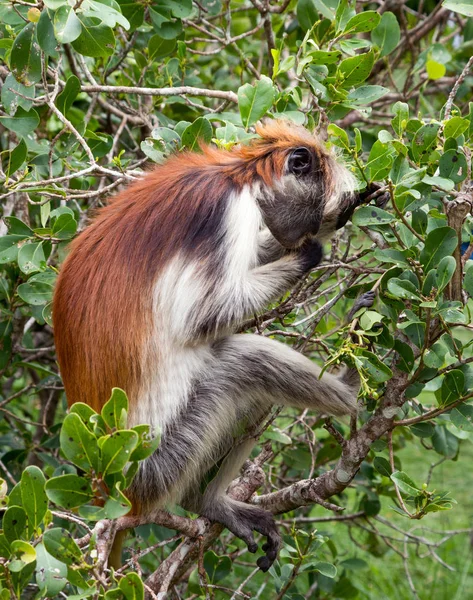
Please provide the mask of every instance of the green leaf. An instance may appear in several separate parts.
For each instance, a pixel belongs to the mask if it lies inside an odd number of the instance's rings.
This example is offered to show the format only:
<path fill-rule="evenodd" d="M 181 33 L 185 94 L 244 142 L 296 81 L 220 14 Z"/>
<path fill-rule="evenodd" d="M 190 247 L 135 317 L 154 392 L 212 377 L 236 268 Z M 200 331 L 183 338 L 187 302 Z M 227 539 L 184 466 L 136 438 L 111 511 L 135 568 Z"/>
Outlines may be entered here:
<path fill-rule="evenodd" d="M 421 126 L 416 132 L 411 145 L 412 153 L 414 160 L 420 163 L 427 162 L 429 154 L 434 150 L 437 142 L 437 138 L 440 127 L 439 123 L 432 122 L 426 125 Z"/>
<path fill-rule="evenodd" d="M 371 40 L 380 50 L 380 58 L 388 55 L 396 48 L 399 43 L 401 35 L 399 23 L 395 15 L 391 12 L 388 11 L 383 13 L 380 23 L 371 33 Z"/>
<path fill-rule="evenodd" d="M 456 302 L 445 302 L 439 306 L 436 314 L 442 317 L 443 320 L 448 323 L 466 323 L 466 317 L 462 309 L 463 307 L 461 302 L 454 301 Z"/>
<path fill-rule="evenodd" d="M 442 382 L 441 393 L 442 404 L 445 405 L 449 404 L 459 399 L 463 396 L 465 381 L 464 373 L 457 368 L 446 373 Z"/>
<path fill-rule="evenodd" d="M 432 268 L 439 264 L 441 260 L 446 256 L 451 256 L 457 246 L 458 242 L 457 234 L 453 228 L 447 226 L 434 229 L 427 235 L 424 247 L 420 255 L 420 261 L 424 268 L 424 272 L 428 272 Z"/>
<path fill-rule="evenodd" d="M 108 427 L 112 430 L 125 428 L 127 423 L 128 399 L 125 392 L 119 388 L 113 388 L 110 399 L 106 402 L 101 411 L 101 416 Z"/>
<path fill-rule="evenodd" d="M 212 127 L 209 121 L 203 117 L 200 117 L 185 129 L 181 136 L 182 144 L 190 150 L 194 150 L 199 147 L 199 142 L 209 143 L 212 138 Z"/>
<path fill-rule="evenodd" d="M 50 15 L 49 10 L 45 9 L 41 11 L 41 15 L 37 27 L 37 37 L 40 48 L 44 51 L 46 55 L 57 58 L 58 54 L 56 50 L 57 42 L 54 32 L 54 27 Z"/>
<path fill-rule="evenodd" d="M 421 491 L 407 474 L 401 471 L 395 471 L 390 477 L 401 491 L 408 495 L 415 496 Z"/>
<path fill-rule="evenodd" d="M 446 72 L 446 68 L 444 64 L 439 63 L 429 58 L 426 63 L 426 70 L 429 80 L 435 80 L 440 79 L 444 76 Z"/>
<path fill-rule="evenodd" d="M 102 461 L 102 472 L 104 476 L 108 474 L 116 473 L 121 471 L 130 459 L 131 454 L 138 443 L 138 436 L 136 432 L 131 430 L 119 430 L 107 437 L 101 447 Z"/>
<path fill-rule="evenodd" d="M 61 448 L 67 459 L 77 466 L 86 471 L 93 469 L 99 473 L 100 460 L 96 437 L 87 429 L 77 414 L 71 413 L 65 417 L 61 430 L 60 437 Z"/>
<path fill-rule="evenodd" d="M 468 263 L 467 261 L 467 266 L 464 278 L 464 288 L 469 295 L 469 296 L 473 298 L 473 262 L 469 261 Z"/>
<path fill-rule="evenodd" d="M 27 243 L 21 246 L 18 253 L 18 265 L 21 271 L 26 274 L 31 274 L 35 272 L 42 271 L 46 268 L 46 260 L 43 248 L 43 242 L 38 243 Z"/>
<path fill-rule="evenodd" d="M 263 76 L 258 80 L 254 86 L 248 83 L 241 86 L 238 90 L 238 104 L 243 125 L 246 129 L 262 118 L 271 107 L 273 103 L 275 92 L 273 84 L 270 78 Z"/>
<path fill-rule="evenodd" d="M 387 284 L 387 287 L 390 293 L 394 296 L 399 298 L 412 300 L 419 301 L 421 300 L 418 290 L 412 282 L 408 280 L 402 280 L 398 278 L 390 278 Z"/>
<path fill-rule="evenodd" d="M 468 119 L 457 116 L 453 116 L 444 124 L 444 138 L 456 138 L 463 134 L 469 127 L 469 123 Z"/>
<path fill-rule="evenodd" d="M 18 295 L 25 303 L 35 306 L 40 306 L 52 300 L 53 290 L 53 282 L 49 279 L 36 279 L 37 276 L 33 276 L 27 283 L 20 284 L 17 290 Z"/>
<path fill-rule="evenodd" d="M 230 574 L 232 567 L 232 562 L 228 556 L 219 556 L 211 550 L 208 550 L 204 556 L 204 567 L 211 583 L 218 582 L 226 576 Z"/>
<path fill-rule="evenodd" d="M 324 576 L 332 579 L 336 577 L 337 573 L 337 568 L 332 563 L 318 561 L 313 567 L 313 569 L 319 572 Z"/>
<path fill-rule="evenodd" d="M 118 518 L 126 514 L 130 511 L 131 507 L 131 503 L 125 495 L 115 486 L 109 498 L 106 502 L 104 506 L 103 511 L 104 516 L 100 516 L 99 518 L 106 518 L 113 519 Z"/>
<path fill-rule="evenodd" d="M 67 566 L 49 554 L 41 542 L 36 547 L 36 582 L 42 595 L 51 597 L 57 595 L 65 587 L 68 582 L 67 577 Z"/>
<path fill-rule="evenodd" d="M 437 369 L 442 367 L 445 361 L 445 357 L 447 352 L 447 349 L 445 345 L 439 342 L 436 342 L 425 352 L 424 357 L 424 362 L 427 367 Z"/>
<path fill-rule="evenodd" d="M 389 174 L 396 152 L 390 144 L 384 144 L 378 140 L 372 145 L 370 152 L 365 168 L 368 177 L 371 181 L 375 181 L 383 179 Z"/>
<path fill-rule="evenodd" d="M 160 59 L 169 55 L 172 54 L 176 46 L 176 39 L 165 39 L 156 34 L 152 36 L 148 43 L 148 47 L 149 59 L 152 60 Z"/>
<path fill-rule="evenodd" d="M 455 426 L 459 429 L 464 431 L 473 432 L 473 406 L 468 404 L 462 404 L 455 408 L 450 411 L 450 419 Z"/>
<path fill-rule="evenodd" d="M 28 466 L 22 473 L 20 485 L 22 500 L 22 505 L 27 515 L 30 534 L 40 525 L 45 515 L 48 508 L 48 503 L 46 494 L 44 489 L 46 480 L 41 470 L 35 466 Z"/>
<path fill-rule="evenodd" d="M 427 438 L 431 437 L 434 433 L 434 426 L 430 423 L 418 423 L 413 425 L 409 428 L 415 436 L 422 438 Z"/>
<path fill-rule="evenodd" d="M 398 369 L 406 373 L 410 373 L 414 365 L 415 360 L 413 351 L 411 347 L 406 343 L 398 339 L 396 339 L 394 343 L 394 348 L 399 355 L 399 359 L 396 365 Z"/>
<path fill-rule="evenodd" d="M 68 5 L 63 5 L 55 12 L 54 21 L 54 32 L 59 43 L 70 43 L 77 39 L 80 35 L 82 30 L 82 26 L 72 7 Z"/>
<path fill-rule="evenodd" d="M 30 544 L 23 541 L 16 540 L 11 543 L 11 551 L 14 558 L 9 562 L 8 567 L 11 572 L 20 572 L 23 568 L 32 563 L 36 560 L 36 553 L 34 547 Z"/>
<path fill-rule="evenodd" d="M 28 111 L 32 108 L 35 95 L 35 86 L 27 86 L 17 81 L 11 72 L 9 73 L 5 79 L 1 91 L 1 102 L 5 110 L 10 116 L 14 116 L 19 106 L 25 111 Z"/>
<path fill-rule="evenodd" d="M 362 206 L 355 211 L 352 221 L 355 225 L 361 226 L 384 225 L 393 222 L 395 219 L 394 215 L 386 211 L 375 206 Z"/>
<path fill-rule="evenodd" d="M 144 600 L 144 587 L 143 583 L 140 578 L 136 573 L 130 572 L 120 579 L 119 586 L 120 589 L 123 593 L 125 600 Z"/>
<path fill-rule="evenodd" d="M 106 58 L 112 55 L 115 48 L 115 37 L 112 29 L 104 25 L 90 25 L 81 19 L 82 29 L 80 36 L 72 42 L 72 46 L 79 54 L 95 58 Z"/>
<path fill-rule="evenodd" d="M 367 310 L 360 316 L 360 324 L 363 330 L 368 331 L 376 324 L 381 324 L 383 316 L 377 312 L 373 310 Z"/>
<path fill-rule="evenodd" d="M 321 65 L 325 65 L 335 63 L 339 60 L 342 55 L 341 51 L 335 50 L 331 51 L 317 50 L 308 54 L 312 59 L 310 64 Z"/>
<path fill-rule="evenodd" d="M 386 365 L 372 352 L 363 349 L 357 354 L 357 358 L 362 364 L 370 379 L 376 383 L 382 383 L 389 380 L 393 376 L 391 369 Z"/>
<path fill-rule="evenodd" d="M 3 264 L 11 262 L 16 262 L 18 253 L 18 243 L 24 239 L 24 236 L 18 235 L 8 235 L 0 238 L 0 264 Z"/>
<path fill-rule="evenodd" d="M 72 474 L 67 474 L 52 478 L 46 482 L 45 490 L 48 498 L 54 503 L 67 509 L 75 508 L 84 504 L 93 499 L 94 495 L 89 483 L 85 478 Z"/>
<path fill-rule="evenodd" d="M 435 186 L 446 191 L 451 191 L 454 187 L 454 183 L 452 180 L 441 177 L 435 176 L 430 176 L 426 175 L 422 180 L 422 182 L 428 185 Z"/>
<path fill-rule="evenodd" d="M 119 5 L 115 3 L 116 9 L 111 3 L 98 0 L 84 0 L 81 6 L 82 12 L 84 16 L 95 19 L 100 20 L 102 24 L 114 29 L 118 25 L 122 26 L 125 30 L 130 30 L 130 23 L 122 14 L 119 9 Z"/>
<path fill-rule="evenodd" d="M 65 529 L 61 528 L 47 529 L 43 535 L 43 542 L 49 554 L 61 562 L 67 565 L 80 564 L 83 559 L 81 550 L 74 540 L 71 533 Z"/>
<path fill-rule="evenodd" d="M 351 148 L 347 132 L 343 129 L 333 123 L 330 123 L 327 128 L 327 133 L 336 140 L 331 140 L 334 145 L 347 149 Z"/>
<path fill-rule="evenodd" d="M 368 10 L 368 11 L 361 12 L 350 19 L 346 25 L 343 33 L 356 33 L 367 32 L 372 30 L 380 23 L 381 17 L 376 11 L 372 11 Z"/>
<path fill-rule="evenodd" d="M 13 216 L 8 216 L 3 219 L 7 226 L 10 234 L 20 235 L 24 238 L 33 236 L 33 232 L 31 228 L 25 223 L 18 218 Z"/>
<path fill-rule="evenodd" d="M 155 434 L 151 431 L 151 427 L 147 425 L 141 425 L 131 428 L 137 432 L 140 438 L 140 442 L 131 455 L 129 461 L 138 461 L 143 460 L 155 452 L 155 450 L 159 447 L 160 441 L 160 435 Z"/>
<path fill-rule="evenodd" d="M 21 506 L 10 506 L 3 515 L 2 526 L 5 537 L 8 542 L 12 542 L 22 537 L 26 534 L 27 517 L 26 512 Z"/>
<path fill-rule="evenodd" d="M 371 50 L 370 52 L 345 59 L 340 64 L 338 68 L 338 73 L 342 82 L 342 86 L 346 88 L 356 85 L 366 80 L 371 72 L 374 62 L 374 54 Z"/>
<path fill-rule="evenodd" d="M 60 214 L 54 222 L 52 229 L 52 233 L 53 237 L 60 239 L 68 239 L 72 237 L 75 233 L 77 229 L 77 222 L 72 214 L 64 213 Z"/>
<path fill-rule="evenodd" d="M 26 111 L 19 106 L 14 115 L 9 117 L 0 117 L 0 123 L 5 127 L 22 137 L 26 137 L 30 133 L 35 130 L 39 123 L 39 117 L 37 112 L 33 109 Z"/>
<path fill-rule="evenodd" d="M 395 116 L 392 121 L 392 126 L 397 135 L 400 136 L 406 127 L 409 117 L 409 107 L 407 103 L 402 102 L 398 101 L 393 106 L 393 113 Z"/>
<path fill-rule="evenodd" d="M 375 457 L 373 463 L 374 468 L 382 475 L 387 477 L 391 477 L 392 470 L 389 461 L 383 457 Z"/>
<path fill-rule="evenodd" d="M 18 145 L 12 150 L 7 152 L 6 160 L 2 160 L 2 164 L 4 164 L 4 170 L 5 174 L 8 178 L 14 173 L 22 166 L 26 159 L 27 155 L 27 147 L 25 141 L 22 139 Z"/>
<path fill-rule="evenodd" d="M 301 28 L 306 31 L 312 28 L 313 25 L 319 20 L 319 16 L 315 0 L 299 0 L 297 4 L 297 19 Z M 332 13 L 330 17 L 333 17 Z"/>
<path fill-rule="evenodd" d="M 446 256 L 440 260 L 437 269 L 437 287 L 439 293 L 443 291 L 448 284 L 452 278 L 456 270 L 456 261 L 454 257 L 450 256 Z"/>
<path fill-rule="evenodd" d="M 439 173 L 441 177 L 451 179 L 455 184 L 461 182 L 466 178 L 468 173 L 466 156 L 462 152 L 454 149 L 450 149 L 441 156 L 439 162 Z"/>
<path fill-rule="evenodd" d="M 370 568 L 369 567 L 368 563 L 364 560 L 360 558 L 353 558 L 345 560 L 340 562 L 339 566 L 351 571 L 357 571 L 362 570 Z"/>
<path fill-rule="evenodd" d="M 379 262 L 384 263 L 390 263 L 405 267 L 410 266 L 406 258 L 407 251 L 404 251 L 392 249 L 376 249 L 373 254 L 373 255 Z"/>
<path fill-rule="evenodd" d="M 173 16 L 179 18 L 186 18 L 191 14 L 192 10 L 192 0 L 158 0 L 155 4 L 162 6 L 170 10 Z"/>
<path fill-rule="evenodd" d="M 74 75 L 70 75 L 67 80 L 65 86 L 63 90 L 58 96 L 56 100 L 56 105 L 59 110 L 65 115 L 69 110 L 80 91 L 81 86 L 78 78 Z"/>
<path fill-rule="evenodd" d="M 389 93 L 389 89 L 382 86 L 376 85 L 364 85 L 350 92 L 347 98 L 347 101 L 354 104 L 368 104 L 375 101 L 382 97 L 386 94 Z"/>
<path fill-rule="evenodd" d="M 443 6 L 444 8 L 463 15 L 469 17 L 473 17 L 473 0 L 443 0 Z"/>
<path fill-rule="evenodd" d="M 286 434 L 276 429 L 267 430 L 264 434 L 264 439 L 270 439 L 285 445 L 288 445 L 292 443 L 292 439 Z"/>
<path fill-rule="evenodd" d="M 15 40 L 12 47 L 10 61 L 12 73 L 19 82 L 27 86 L 33 85 L 41 80 L 41 60 L 40 49 L 36 37 L 36 24 L 29 22 L 18 35 Z"/>
<path fill-rule="evenodd" d="M 437 453 L 448 458 L 454 458 L 457 454 L 459 445 L 458 440 L 445 426 L 436 426 L 434 434 L 432 437 L 432 443 L 434 448 Z"/>

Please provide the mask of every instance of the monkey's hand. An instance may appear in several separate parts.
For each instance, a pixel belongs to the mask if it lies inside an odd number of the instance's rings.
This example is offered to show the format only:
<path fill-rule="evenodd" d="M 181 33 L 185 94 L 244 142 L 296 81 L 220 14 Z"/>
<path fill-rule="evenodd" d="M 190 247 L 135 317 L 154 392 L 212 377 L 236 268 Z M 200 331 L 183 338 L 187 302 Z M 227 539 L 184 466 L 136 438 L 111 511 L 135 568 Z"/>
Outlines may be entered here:
<path fill-rule="evenodd" d="M 358 196 L 358 205 L 365 204 L 369 204 L 373 199 L 377 207 L 383 208 L 388 202 L 390 198 L 390 194 L 386 187 L 378 183 L 371 182 L 367 188 L 362 192 Z"/>
<path fill-rule="evenodd" d="M 303 243 L 303 244 L 298 250 L 301 267 L 303 273 L 306 273 L 317 266 L 321 261 L 323 257 L 323 251 L 322 246 L 318 240 L 311 238 Z"/>
<path fill-rule="evenodd" d="M 375 205 L 381 208 L 386 205 L 390 198 L 389 192 L 381 184 L 375 183 L 370 183 L 370 185 L 362 192 L 355 194 L 347 194 L 342 204 L 343 208 L 338 217 L 336 225 L 336 229 L 339 229 L 345 225 L 352 216 L 355 209 L 364 204 L 368 204 L 373 200 L 375 200 Z"/>

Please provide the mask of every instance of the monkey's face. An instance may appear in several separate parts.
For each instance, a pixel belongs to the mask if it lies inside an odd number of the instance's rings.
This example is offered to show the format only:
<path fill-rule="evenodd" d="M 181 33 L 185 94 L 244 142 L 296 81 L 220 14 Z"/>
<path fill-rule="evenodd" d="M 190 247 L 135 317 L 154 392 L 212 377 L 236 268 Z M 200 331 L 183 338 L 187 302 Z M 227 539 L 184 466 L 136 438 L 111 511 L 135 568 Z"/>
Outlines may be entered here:
<path fill-rule="evenodd" d="M 353 211 L 357 204 L 356 197 L 352 192 L 353 186 L 353 176 L 319 145 L 308 145 L 289 149 L 286 153 L 283 174 L 270 188 L 264 185 L 258 198 L 266 225 L 277 240 L 286 248 L 294 248 L 299 246 L 309 237 L 322 237 L 331 233 L 336 229 L 341 216 L 349 218 L 348 212 Z"/>

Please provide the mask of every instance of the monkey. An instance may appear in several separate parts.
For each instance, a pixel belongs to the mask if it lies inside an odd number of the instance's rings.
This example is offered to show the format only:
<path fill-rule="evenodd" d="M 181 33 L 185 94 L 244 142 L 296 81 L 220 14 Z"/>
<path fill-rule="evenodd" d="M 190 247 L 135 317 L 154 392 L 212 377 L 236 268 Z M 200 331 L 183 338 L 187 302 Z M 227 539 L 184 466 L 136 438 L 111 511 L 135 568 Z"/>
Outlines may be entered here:
<path fill-rule="evenodd" d="M 257 423 L 273 404 L 309 408 L 332 415 L 355 415 L 360 382 L 356 370 L 348 367 L 338 375 L 323 373 L 311 360 L 278 341 L 250 333 L 235 334 L 239 324 L 283 295 L 323 260 L 322 242 L 346 222 L 364 197 L 354 192 L 354 177 L 314 135 L 302 127 L 283 120 L 270 120 L 256 128 L 258 137 L 227 151 L 203 144 L 200 152 L 185 151 L 175 154 L 115 196 L 74 240 L 58 277 L 53 299 L 53 323 L 58 362 L 69 405 L 82 400 L 99 412 L 114 387 L 122 388 L 129 397 L 129 426 L 146 423 L 162 435 L 158 449 L 141 464 L 127 495 L 140 515 L 173 502 L 223 525 L 246 543 L 250 552 L 257 552 L 254 531 L 267 538 L 257 565 L 266 572 L 276 559 L 281 541 L 273 516 L 261 508 L 231 499 L 225 492 L 254 447 L 254 438 L 235 445 L 233 436 L 241 423 Z M 203 477 L 217 464 L 221 464 L 216 476 L 201 490 Z"/>

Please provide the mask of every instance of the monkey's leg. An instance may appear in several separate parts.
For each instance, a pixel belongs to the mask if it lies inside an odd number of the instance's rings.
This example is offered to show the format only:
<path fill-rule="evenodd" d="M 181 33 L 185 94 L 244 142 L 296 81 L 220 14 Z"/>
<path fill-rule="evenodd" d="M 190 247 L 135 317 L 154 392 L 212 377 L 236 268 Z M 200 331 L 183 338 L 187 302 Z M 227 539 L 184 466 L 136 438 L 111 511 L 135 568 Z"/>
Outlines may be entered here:
<path fill-rule="evenodd" d="M 284 404 L 303 408 L 310 407 L 336 415 L 355 412 L 359 384 L 356 373 L 349 371 L 339 378 L 327 373 L 319 380 L 320 369 L 308 359 L 284 345 L 260 336 L 241 334 L 222 339 L 212 346 L 213 361 L 194 383 L 192 395 L 176 420 L 164 429 L 160 445 L 155 454 L 146 461 L 133 483 L 132 495 L 144 506 L 152 500 L 163 503 L 168 499 L 189 499 L 189 492 L 209 469 L 228 454 L 216 476 L 208 486 L 202 498 L 194 498 L 194 510 L 214 521 L 222 523 L 231 531 L 246 542 L 251 552 L 256 550 L 252 532 L 257 531 L 266 536 L 265 555 L 257 563 L 266 571 L 277 556 L 280 540 L 272 515 L 260 508 L 238 502 L 225 495 L 225 491 L 251 450 L 254 441 L 250 440 L 228 453 L 239 425 L 245 422 L 253 423 L 273 405 Z"/>
<path fill-rule="evenodd" d="M 211 385 L 226 390 L 226 396 L 234 396 L 241 412 L 251 415 L 257 405 L 263 410 L 274 404 L 284 404 L 299 407 L 310 407 L 334 414 L 350 413 L 355 411 L 359 381 L 356 372 L 350 371 L 338 378 L 327 373 L 319 380 L 320 369 L 308 359 L 284 345 L 260 336 L 246 335 L 235 335 L 224 339 L 214 345 L 218 365 L 213 373 Z M 276 558 L 280 543 L 272 515 L 255 507 L 237 502 L 225 495 L 225 491 L 252 447 L 251 439 L 242 447 L 236 446 L 225 460 L 217 475 L 208 486 L 205 492 L 200 512 L 212 520 L 225 524 L 228 529 L 246 542 L 250 551 L 256 551 L 256 545 L 253 539 L 253 531 L 260 532 L 268 538 L 263 548 L 266 554 L 257 561 L 262 570 L 267 570 Z"/>
<path fill-rule="evenodd" d="M 257 422 L 270 407 L 269 399 L 260 393 L 257 385 L 253 394 L 246 383 L 242 388 L 232 372 L 234 368 L 232 361 L 220 365 L 220 356 L 215 352 L 216 361 L 194 386 L 192 395 L 178 418 L 163 431 L 159 448 L 141 467 L 130 489 L 130 494 L 134 501 L 146 510 L 170 501 L 178 502 L 189 509 L 224 525 L 233 533 L 245 541 L 252 552 L 256 552 L 257 546 L 253 538 L 253 531 L 257 531 L 267 538 L 265 546 L 266 556 L 260 559 L 260 567 L 267 570 L 275 559 L 280 545 L 280 538 L 272 515 L 262 509 L 232 499 L 225 495 L 226 489 L 250 453 L 256 440 L 250 439 L 232 448 L 234 441 L 233 437 L 245 422 Z M 225 456 L 217 474 L 202 494 L 199 484 L 204 475 L 220 461 Z"/>
<path fill-rule="evenodd" d="M 352 414 L 356 412 L 356 401 L 360 383 L 356 369 L 347 369 L 337 376 L 326 372 L 319 379 L 321 370 L 315 363 L 286 345 L 259 335 L 237 334 L 222 339 L 214 344 L 213 349 L 217 353 L 219 378 L 224 379 L 226 377 L 235 382 L 235 392 L 256 394 L 270 404 L 281 404 L 304 408 L 311 408 L 334 415 Z"/>

